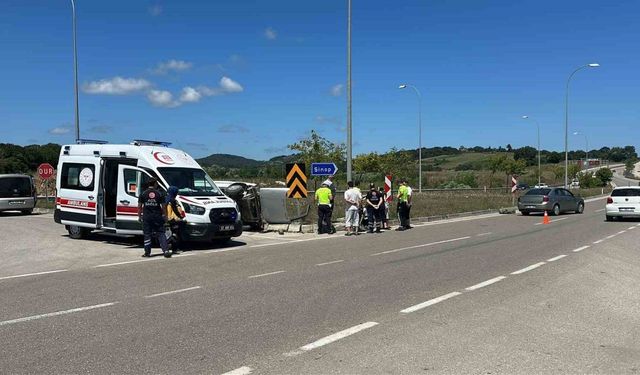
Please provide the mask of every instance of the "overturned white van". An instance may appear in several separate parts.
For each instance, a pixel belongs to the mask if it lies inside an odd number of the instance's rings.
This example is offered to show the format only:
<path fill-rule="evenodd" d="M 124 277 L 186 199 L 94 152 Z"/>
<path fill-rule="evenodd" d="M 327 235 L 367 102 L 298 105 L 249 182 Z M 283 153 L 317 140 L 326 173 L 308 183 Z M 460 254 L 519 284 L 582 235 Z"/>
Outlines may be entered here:
<path fill-rule="evenodd" d="M 194 241 L 226 240 L 242 235 L 242 224 L 240 212 L 235 202 L 224 194 L 193 158 L 183 151 L 167 147 L 168 143 L 152 141 L 135 140 L 130 144 L 112 144 L 96 141 L 80 141 L 76 144 L 62 146 L 57 171 L 57 194 L 54 218 L 56 222 L 65 225 L 71 238 L 82 238 L 94 229 L 124 235 L 142 235 L 142 225 L 138 220 L 138 198 L 142 192 L 142 188 L 150 178 L 155 178 L 165 191 L 169 186 L 175 186 L 180 190 L 177 199 L 187 213 L 183 239 Z"/>

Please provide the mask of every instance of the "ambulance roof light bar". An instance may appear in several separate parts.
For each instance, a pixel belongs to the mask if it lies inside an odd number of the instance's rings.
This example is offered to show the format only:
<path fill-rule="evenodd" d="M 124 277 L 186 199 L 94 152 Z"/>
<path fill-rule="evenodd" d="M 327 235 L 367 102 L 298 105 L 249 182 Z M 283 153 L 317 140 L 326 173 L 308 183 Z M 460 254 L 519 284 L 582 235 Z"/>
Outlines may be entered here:
<path fill-rule="evenodd" d="M 108 141 L 99 140 L 83 139 L 79 139 L 75 142 L 78 144 L 108 144 Z"/>
<path fill-rule="evenodd" d="M 169 142 L 158 141 L 152 140 L 133 140 L 132 144 L 138 146 L 159 146 L 168 147 L 172 144 Z"/>

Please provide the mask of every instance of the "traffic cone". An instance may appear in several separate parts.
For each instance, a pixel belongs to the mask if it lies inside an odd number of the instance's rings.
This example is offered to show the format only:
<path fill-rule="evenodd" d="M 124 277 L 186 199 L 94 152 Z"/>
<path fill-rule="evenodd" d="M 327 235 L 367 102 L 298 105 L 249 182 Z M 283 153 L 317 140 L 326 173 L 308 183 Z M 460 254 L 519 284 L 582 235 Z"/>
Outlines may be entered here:
<path fill-rule="evenodd" d="M 544 215 L 542 224 L 550 224 L 550 221 L 547 211 L 544 211 Z"/>

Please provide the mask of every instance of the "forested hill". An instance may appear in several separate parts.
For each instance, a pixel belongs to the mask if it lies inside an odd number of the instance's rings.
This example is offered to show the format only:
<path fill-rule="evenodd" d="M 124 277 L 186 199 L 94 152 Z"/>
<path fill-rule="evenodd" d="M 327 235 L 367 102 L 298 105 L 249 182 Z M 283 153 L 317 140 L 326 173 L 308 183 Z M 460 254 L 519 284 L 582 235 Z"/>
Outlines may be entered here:
<path fill-rule="evenodd" d="M 56 166 L 58 162 L 61 145 L 53 144 L 21 146 L 17 145 L 0 143 L 0 174 L 9 173 L 27 173 L 36 170 L 39 164 L 46 162 Z"/>

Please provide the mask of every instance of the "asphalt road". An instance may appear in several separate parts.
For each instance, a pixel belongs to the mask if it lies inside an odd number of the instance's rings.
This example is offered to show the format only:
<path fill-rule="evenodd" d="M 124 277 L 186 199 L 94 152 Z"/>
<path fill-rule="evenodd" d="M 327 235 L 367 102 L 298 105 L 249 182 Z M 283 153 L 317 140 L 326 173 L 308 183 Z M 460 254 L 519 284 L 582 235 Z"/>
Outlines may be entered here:
<path fill-rule="evenodd" d="M 613 183 L 617 186 L 638 186 L 640 182 L 640 181 L 624 177 L 623 175 L 624 169 L 624 167 L 617 167 L 619 168 L 614 168 L 612 169 L 614 173 L 612 180 Z"/>
<path fill-rule="evenodd" d="M 386 232 L 378 235 L 245 238 L 229 248 L 193 251 L 170 259 L 158 257 L 140 261 L 137 244 L 108 241 L 101 237 L 76 242 L 65 237 L 62 229 L 44 218 L 0 217 L 1 254 L 9 256 L 9 265 L 0 265 L 0 367 L 4 373 L 273 373 L 542 373 L 632 373 L 640 370 L 640 316 L 638 240 L 640 222 L 604 222 L 604 200 L 588 202 L 585 214 L 553 217 L 550 225 L 540 225 L 541 216 L 493 215 L 424 225 L 405 232 Z"/>

